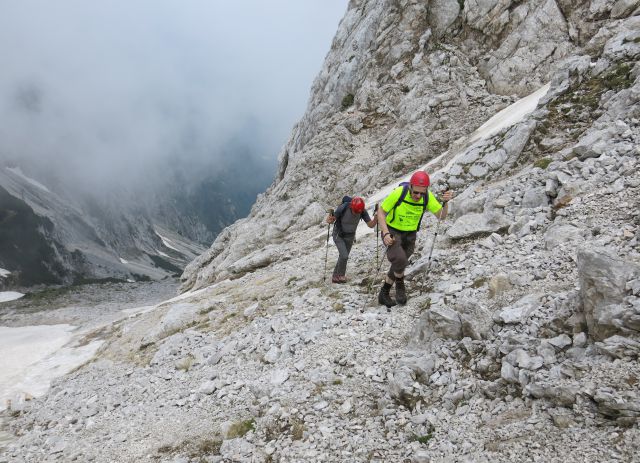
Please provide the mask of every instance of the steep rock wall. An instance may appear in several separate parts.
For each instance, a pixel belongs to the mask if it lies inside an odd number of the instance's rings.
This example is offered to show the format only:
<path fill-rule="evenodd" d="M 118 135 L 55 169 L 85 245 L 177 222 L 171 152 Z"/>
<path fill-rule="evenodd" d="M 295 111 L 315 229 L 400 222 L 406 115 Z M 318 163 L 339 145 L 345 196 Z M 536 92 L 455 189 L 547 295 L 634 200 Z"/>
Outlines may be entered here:
<path fill-rule="evenodd" d="M 233 265 L 253 252 L 261 255 L 269 262 L 289 257 L 281 245 L 320 221 L 324 210 L 347 193 L 366 195 L 448 150 L 457 151 L 464 139 L 492 115 L 516 99 L 542 86 L 573 56 L 601 54 L 611 22 L 611 5 L 605 2 L 538 0 L 522 1 L 496 0 L 448 1 L 370 0 L 350 2 L 322 68 L 312 87 L 307 111 L 292 133 L 280 154 L 278 176 L 265 194 L 260 196 L 248 218 L 237 222 L 222 233 L 208 251 L 195 260 L 185 269 L 183 289 L 196 289 L 252 269 Z M 279 247 L 266 254 L 268 246 Z"/>

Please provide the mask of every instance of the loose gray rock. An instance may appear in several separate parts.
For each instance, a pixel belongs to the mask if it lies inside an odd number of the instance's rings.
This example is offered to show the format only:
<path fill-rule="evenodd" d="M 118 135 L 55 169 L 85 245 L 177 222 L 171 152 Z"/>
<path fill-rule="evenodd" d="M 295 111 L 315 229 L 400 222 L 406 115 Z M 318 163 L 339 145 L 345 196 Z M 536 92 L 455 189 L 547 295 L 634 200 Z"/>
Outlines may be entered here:
<path fill-rule="evenodd" d="M 468 214 L 461 217 L 451 226 L 447 232 L 447 236 L 454 240 L 484 236 L 494 233 L 502 232 L 507 230 L 511 224 L 509 220 L 501 214 L 488 212 L 483 214 L 475 213 Z"/>
<path fill-rule="evenodd" d="M 451 339 L 462 339 L 462 324 L 459 313 L 441 306 L 434 306 L 427 314 L 427 322 L 432 332 L 439 337 Z"/>
<path fill-rule="evenodd" d="M 603 340 L 616 334 L 625 334 L 621 329 L 624 325 L 625 315 L 629 312 L 629 317 L 633 317 L 632 309 L 623 304 L 627 291 L 627 283 L 640 275 L 640 266 L 623 260 L 602 249 L 581 248 L 578 253 L 578 270 L 580 281 L 580 290 L 590 337 L 596 340 Z"/>
<path fill-rule="evenodd" d="M 271 377 L 270 381 L 272 385 L 277 385 L 275 386 L 281 385 L 289 379 L 290 374 L 288 369 L 278 369 L 273 371 Z"/>
<path fill-rule="evenodd" d="M 572 224 L 558 222 L 549 226 L 544 236 L 545 244 L 546 249 L 551 250 L 563 243 L 569 243 L 583 242 L 588 235 L 587 231 Z"/>
<path fill-rule="evenodd" d="M 271 347 L 268 352 L 264 355 L 264 361 L 268 363 L 275 363 L 280 356 L 280 349 L 276 346 L 271 346 Z"/>
<path fill-rule="evenodd" d="M 561 334 L 561 335 L 545 340 L 545 341 L 553 346 L 558 349 L 562 349 L 565 347 L 572 345 L 572 340 L 569 336 L 565 334 Z"/>
<path fill-rule="evenodd" d="M 198 390 L 198 392 L 209 395 L 216 391 L 217 389 L 217 383 L 214 381 L 206 381 L 208 382 L 203 383 Z"/>
<path fill-rule="evenodd" d="M 614 335 L 600 342 L 595 343 L 596 347 L 602 352 L 615 358 L 622 358 L 626 357 L 636 359 L 640 356 L 640 342 L 636 341 L 632 339 L 617 335 Z"/>
<path fill-rule="evenodd" d="M 533 295 L 529 295 L 522 298 L 512 305 L 500 311 L 493 319 L 498 323 L 509 324 L 524 323 L 535 310 L 539 308 L 540 296 L 535 294 Z"/>
<path fill-rule="evenodd" d="M 549 204 L 549 199 L 546 192 L 544 186 L 543 187 L 530 189 L 526 191 L 522 200 L 522 206 L 524 207 L 531 208 L 544 207 Z"/>
<path fill-rule="evenodd" d="M 531 383 L 525 387 L 526 391 L 534 397 L 541 399 L 546 399 L 558 406 L 569 407 L 575 403 L 578 391 L 575 387 L 554 386 L 544 385 L 535 383 Z"/>

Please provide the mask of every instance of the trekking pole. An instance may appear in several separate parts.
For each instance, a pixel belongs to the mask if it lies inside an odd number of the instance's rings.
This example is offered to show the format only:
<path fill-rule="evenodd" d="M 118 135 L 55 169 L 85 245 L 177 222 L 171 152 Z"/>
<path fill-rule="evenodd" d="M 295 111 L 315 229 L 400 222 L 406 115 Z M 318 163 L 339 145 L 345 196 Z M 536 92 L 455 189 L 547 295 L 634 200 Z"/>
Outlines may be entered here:
<path fill-rule="evenodd" d="M 377 280 L 379 273 L 383 263 L 384 263 L 384 259 L 385 258 L 381 259 L 375 275 L 369 282 L 367 289 L 367 294 L 370 294 L 373 287 L 373 283 Z M 360 312 L 363 313 L 364 312 L 368 302 L 368 297 L 364 297 L 366 298 L 363 298 L 363 303 L 361 309 L 360 307 Z M 386 245 L 384 245 L 384 241 L 383 240 L 383 245 L 385 248 L 385 253 L 382 255 L 385 256 L 388 249 Z"/>
<path fill-rule="evenodd" d="M 327 234 L 325 250 L 325 258 L 323 276 L 323 283 L 326 282 L 326 274 L 328 255 L 328 248 L 330 232 L 331 225 L 329 222 L 327 225 Z M 334 212 L 333 208 L 328 210 L 329 215 L 333 216 Z"/>
<path fill-rule="evenodd" d="M 427 267 L 425 274 L 428 274 L 431 264 L 431 260 L 434 247 L 436 239 L 438 235 L 439 225 L 440 225 L 440 221 L 438 218 L 438 221 L 436 225 L 434 236 L 431 246 L 428 258 L 428 262 Z"/>
<path fill-rule="evenodd" d="M 382 260 L 381 258 L 379 265 L 377 265 L 377 270 L 374 277 L 373 278 L 369 283 L 368 291 L 366 292 L 370 293 L 373 286 L 374 281 L 376 281 L 380 272 L 381 267 L 384 262 L 384 257 Z M 388 248 L 384 243 L 384 241 L 383 240 L 383 245 L 385 249 L 383 256 L 387 254 Z"/>
<path fill-rule="evenodd" d="M 369 293 L 371 292 L 371 288 L 373 288 L 373 282 L 377 280 L 380 273 L 380 269 L 382 268 L 382 264 L 384 264 L 384 260 L 383 258 L 380 262 L 380 265 L 378 265 L 378 270 L 377 270 L 375 275 L 371 281 L 369 283 L 369 289 L 366 291 Z"/>
<path fill-rule="evenodd" d="M 376 222 L 376 266 L 378 266 L 379 256 L 379 230 L 377 220 Z M 374 214 L 377 218 L 378 205 L 376 202 L 374 209 Z"/>
<path fill-rule="evenodd" d="M 367 293 L 369 293 L 371 292 L 371 288 L 373 288 L 373 282 L 377 280 L 378 279 L 378 275 L 380 272 L 381 267 L 382 269 L 382 264 L 384 264 L 384 260 L 383 258 L 380 262 L 380 265 L 378 265 L 377 266 L 378 262 L 376 262 L 376 266 L 378 269 L 376 272 L 375 276 L 369 282 L 369 288 L 367 288 Z M 378 250 L 377 246 L 376 248 L 376 252 Z"/>
<path fill-rule="evenodd" d="M 431 264 L 431 260 L 434 247 L 438 234 L 440 224 L 441 220 L 439 218 L 436 225 L 436 226 L 434 235 L 429 254 L 428 259 L 427 268 L 424 274 L 425 275 L 423 281 L 423 287 L 426 283 L 426 279 L 428 276 L 430 270 Z"/>

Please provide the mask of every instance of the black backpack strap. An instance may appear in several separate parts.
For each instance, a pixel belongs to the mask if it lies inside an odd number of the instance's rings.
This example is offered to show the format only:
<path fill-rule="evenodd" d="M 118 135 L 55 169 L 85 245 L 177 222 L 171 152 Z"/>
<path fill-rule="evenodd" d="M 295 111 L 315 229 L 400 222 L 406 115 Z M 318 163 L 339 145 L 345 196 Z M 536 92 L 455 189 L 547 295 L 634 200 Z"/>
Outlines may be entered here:
<path fill-rule="evenodd" d="M 337 231 L 338 236 L 342 236 L 342 234 L 341 219 L 345 212 L 348 206 L 349 202 L 343 202 L 335 209 L 334 213 L 334 217 L 336 217 L 336 221 L 335 222 L 334 227 Z"/>
<path fill-rule="evenodd" d="M 347 207 L 348 207 L 348 203 L 341 203 L 335 210 L 334 215 L 337 219 L 343 216 L 345 212 Z"/>
<path fill-rule="evenodd" d="M 395 209 L 403 202 L 413 205 L 417 205 L 416 203 L 410 202 L 405 200 L 406 196 L 408 192 L 408 186 L 404 185 L 403 190 L 398 200 L 392 208 L 393 214 L 390 222 L 393 222 L 395 219 Z M 422 218 L 424 217 L 429 199 L 429 191 L 427 188 L 426 194 L 422 195 L 423 201 L 422 206 L 423 210 L 419 220 L 418 225 L 416 231 L 420 229 Z"/>
<path fill-rule="evenodd" d="M 395 211 L 398 206 L 403 202 L 408 192 L 408 187 L 407 185 L 403 185 L 403 189 L 398 200 L 396 202 L 392 208 L 388 213 L 392 213 L 392 218 L 391 216 L 390 222 L 393 222 L 395 219 Z"/>
<path fill-rule="evenodd" d="M 416 231 L 420 230 L 421 222 L 425 214 L 429 199 L 429 192 L 428 188 L 426 192 L 423 196 L 423 210 L 420 218 L 418 224 Z"/>

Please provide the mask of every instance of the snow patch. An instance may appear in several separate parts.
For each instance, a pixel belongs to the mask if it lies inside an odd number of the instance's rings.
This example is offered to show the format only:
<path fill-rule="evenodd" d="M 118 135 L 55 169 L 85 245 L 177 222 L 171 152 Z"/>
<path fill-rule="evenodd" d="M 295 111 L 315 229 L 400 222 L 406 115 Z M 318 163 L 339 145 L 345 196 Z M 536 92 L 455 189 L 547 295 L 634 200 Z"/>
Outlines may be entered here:
<path fill-rule="evenodd" d="M 24 294 L 17 292 L 12 291 L 9 291 L 5 292 L 0 292 L 0 303 L 5 302 L 11 301 L 19 299 L 24 296 Z M 0 371 L 2 371 L 1 368 Z"/>
<path fill-rule="evenodd" d="M 531 94 L 519 100 L 496 114 L 471 134 L 469 142 L 473 142 L 480 139 L 486 139 L 503 129 L 521 121 L 527 115 L 535 110 L 541 98 L 546 95 L 550 87 L 550 83 L 548 83 Z"/>
<path fill-rule="evenodd" d="M 74 326 L 65 324 L 18 327 L 0 327 L 0 389 L 0 411 L 6 407 L 6 401 L 21 393 L 27 393 L 35 397 L 41 396 L 48 390 L 51 380 L 68 373 L 79 365 L 89 360 L 103 343 L 103 341 L 95 341 L 80 347 L 66 346 L 73 336 Z"/>
<path fill-rule="evenodd" d="M 154 249 L 156 253 L 157 254 L 164 257 L 170 258 L 172 257 L 167 254 L 163 252 L 156 249 Z"/>
<path fill-rule="evenodd" d="M 156 230 L 155 232 L 161 239 L 163 243 L 166 247 L 174 250 L 178 252 L 180 252 L 180 250 L 173 246 L 171 240 L 168 239 L 159 234 Z"/>
<path fill-rule="evenodd" d="M 3 278 L 9 275 L 11 272 L 7 270 L 0 268 L 0 278 Z"/>
<path fill-rule="evenodd" d="M 130 263 L 126 260 L 122 258 L 119 258 L 120 262 L 123 264 L 128 264 Z"/>
<path fill-rule="evenodd" d="M 47 192 L 51 193 L 51 191 L 45 186 L 39 182 L 25 175 L 22 171 L 20 167 L 7 167 L 6 169 L 14 174 L 32 185 L 37 187 Z"/>

